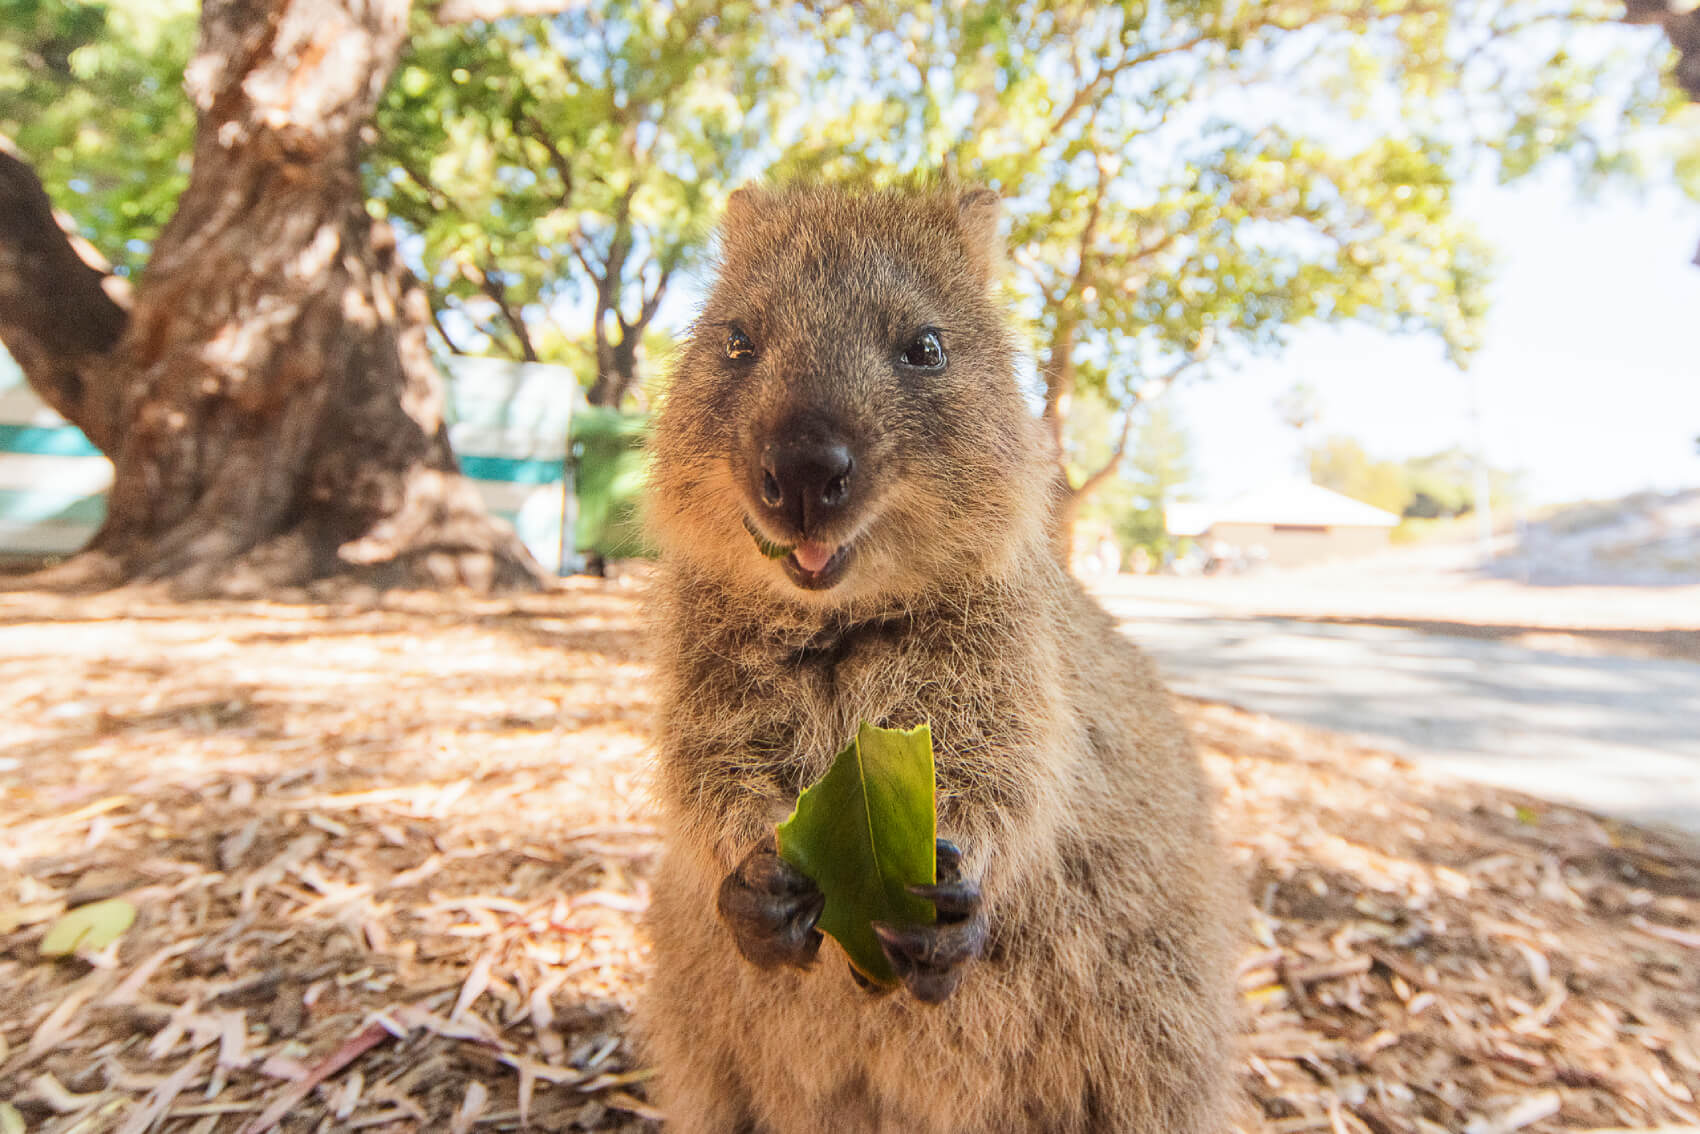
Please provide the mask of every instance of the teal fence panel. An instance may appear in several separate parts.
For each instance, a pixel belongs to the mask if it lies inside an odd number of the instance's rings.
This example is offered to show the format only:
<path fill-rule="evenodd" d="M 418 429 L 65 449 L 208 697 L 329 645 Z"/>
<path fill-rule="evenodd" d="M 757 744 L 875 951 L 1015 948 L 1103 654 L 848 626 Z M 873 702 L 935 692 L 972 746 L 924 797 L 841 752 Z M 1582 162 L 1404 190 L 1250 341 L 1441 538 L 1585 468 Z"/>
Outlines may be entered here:
<path fill-rule="evenodd" d="M 467 475 L 492 513 L 512 524 L 532 554 L 549 570 L 573 569 L 570 546 L 563 564 L 563 531 L 571 531 L 575 505 L 568 491 L 566 465 L 573 408 L 580 395 L 576 376 L 567 368 L 460 357 L 449 361 L 446 386 L 451 442 Z M 82 547 L 103 522 L 113 467 L 77 428 L 46 406 L 27 385 L 13 361 L 0 350 L 0 556 L 64 556 Z"/>
<path fill-rule="evenodd" d="M 575 408 L 581 396 L 577 375 L 565 367 L 456 356 L 446 362 L 450 438 L 464 474 L 476 485 L 488 511 L 512 524 L 522 541 L 545 568 L 558 572 L 572 571 L 576 565 L 572 547 L 563 543 L 563 532 L 571 532 L 574 504 L 567 475 L 568 444 Z"/>
<path fill-rule="evenodd" d="M 27 385 L 13 360 L 0 350 L 0 556 L 44 557 L 70 554 L 83 546 L 103 522 L 113 466 L 80 431 L 43 403 Z"/>

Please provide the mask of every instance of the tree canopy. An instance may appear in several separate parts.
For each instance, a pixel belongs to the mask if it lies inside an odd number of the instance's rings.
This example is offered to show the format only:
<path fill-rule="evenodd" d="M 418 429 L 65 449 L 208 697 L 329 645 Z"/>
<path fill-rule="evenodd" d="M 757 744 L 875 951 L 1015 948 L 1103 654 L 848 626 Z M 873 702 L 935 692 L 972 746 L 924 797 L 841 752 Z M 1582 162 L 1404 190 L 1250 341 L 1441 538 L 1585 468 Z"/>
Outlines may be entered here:
<path fill-rule="evenodd" d="M 1356 439 L 1334 434 L 1309 447 L 1306 456 L 1310 475 L 1315 483 L 1408 519 L 1429 520 L 1460 516 L 1476 510 L 1475 456 L 1457 447 L 1400 461 L 1373 458 Z M 1514 504 L 1519 495 L 1516 478 L 1501 469 L 1488 470 L 1489 502 L 1496 509 Z"/>
<path fill-rule="evenodd" d="M 0 0 L 0 135 L 9 136 L 34 165 L 58 207 L 73 216 L 81 232 L 123 273 L 139 268 L 187 183 L 194 128 L 193 109 L 181 86 L 196 38 L 196 4 L 191 0 L 108 0 L 100 4 L 67 0 Z"/>
<path fill-rule="evenodd" d="M 1700 18 L 1650 0 L 1284 0 L 1280 3 L 1035 0 L 996 6 L 888 0 L 853 6 L 767 3 L 485 3 L 457 0 L 415 10 L 408 51 L 380 106 L 364 168 L 370 210 L 402 229 L 401 253 L 424 283 L 445 349 L 578 363 L 595 401 L 616 406 L 638 386 L 643 340 L 655 337 L 670 290 L 707 254 L 712 223 L 730 189 L 755 176 L 880 180 L 927 168 L 998 189 L 1008 212 L 1012 293 L 1031 327 L 1036 391 L 1060 448 L 1074 399 L 1090 392 L 1112 409 L 1102 461 L 1058 470 L 1064 518 L 1133 448 L 1136 409 L 1177 379 L 1231 373 L 1250 355 L 1278 351 L 1303 324 L 1350 320 L 1438 336 L 1453 362 L 1466 366 L 1478 345 L 1492 268 L 1492 234 L 1476 232 L 1457 211 L 1461 187 L 1564 163 L 1585 188 L 1619 177 L 1676 184 L 1700 196 L 1700 141 L 1692 119 L 1678 119 L 1700 60 Z M 56 199 L 124 272 L 139 266 L 184 183 L 195 119 L 179 82 L 194 41 L 189 0 L 0 0 L 0 132 L 13 135 Z"/>
<path fill-rule="evenodd" d="M 1092 389 L 1128 409 L 1184 374 L 1229 372 L 1249 354 L 1276 350 L 1305 322 L 1349 320 L 1439 335 L 1453 361 L 1465 365 L 1478 344 L 1492 259 L 1490 234 L 1475 233 L 1456 211 L 1459 187 L 1482 175 L 1512 180 L 1561 157 L 1589 184 L 1611 175 L 1688 178 L 1698 145 L 1665 129 L 1683 98 L 1663 77 L 1671 48 L 1658 33 L 1620 23 L 1622 7 L 1603 3 L 1313 0 L 1251 5 L 1225 2 L 1085 4 L 1041 1 L 1001 7 L 903 3 L 829 16 L 826 34 L 856 43 L 824 81 L 844 98 L 868 86 L 883 100 L 847 148 L 826 141 L 796 167 L 849 176 L 919 164 L 944 166 L 1000 189 L 1010 209 L 1015 288 L 1032 320 L 1047 412 L 1059 441 L 1072 394 Z M 1086 471 L 1071 486 L 1096 483 Z"/>
<path fill-rule="evenodd" d="M 486 349 L 526 360 L 573 358 L 574 341 L 589 332 L 593 403 L 615 405 L 637 384 L 637 352 L 672 283 L 704 254 L 714 218 L 736 185 L 760 174 L 776 123 L 793 105 L 794 76 L 773 22 L 752 8 L 693 0 L 664 8 L 629 1 L 576 9 L 550 18 L 520 18 L 472 27 L 434 28 L 422 15 L 409 55 L 379 112 L 377 145 L 368 172 L 379 210 L 423 239 L 418 255 L 450 348 Z M 585 322 L 563 330 L 558 312 L 576 306 Z"/>

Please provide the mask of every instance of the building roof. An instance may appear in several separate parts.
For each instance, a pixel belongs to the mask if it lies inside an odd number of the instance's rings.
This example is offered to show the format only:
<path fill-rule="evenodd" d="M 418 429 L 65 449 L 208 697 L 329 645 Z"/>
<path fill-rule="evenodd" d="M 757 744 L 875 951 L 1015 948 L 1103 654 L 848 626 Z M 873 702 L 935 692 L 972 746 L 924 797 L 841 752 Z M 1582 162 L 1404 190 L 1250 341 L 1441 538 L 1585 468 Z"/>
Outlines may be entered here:
<path fill-rule="evenodd" d="M 1219 506 L 1178 504 L 1170 506 L 1166 519 L 1170 535 L 1195 536 L 1218 524 L 1393 527 L 1400 522 L 1400 516 L 1308 482 L 1290 481 L 1266 485 L 1236 497 Z"/>
<path fill-rule="evenodd" d="M 1211 505 L 1195 502 L 1176 502 L 1167 506 L 1164 515 L 1167 533 L 1177 537 L 1197 537 L 1207 531 L 1213 522 L 1214 510 Z"/>

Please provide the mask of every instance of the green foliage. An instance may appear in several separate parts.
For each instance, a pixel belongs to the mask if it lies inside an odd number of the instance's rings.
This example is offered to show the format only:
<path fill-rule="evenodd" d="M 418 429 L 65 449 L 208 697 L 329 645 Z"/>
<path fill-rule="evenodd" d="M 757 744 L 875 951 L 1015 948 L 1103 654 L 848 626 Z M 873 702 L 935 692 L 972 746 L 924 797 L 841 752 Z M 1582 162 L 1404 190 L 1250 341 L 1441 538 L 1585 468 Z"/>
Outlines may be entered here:
<path fill-rule="evenodd" d="M 1437 519 L 1464 515 L 1475 510 L 1474 458 L 1462 448 L 1455 447 L 1435 454 L 1412 459 L 1403 464 L 1409 497 L 1400 514 L 1408 519 Z"/>
<path fill-rule="evenodd" d="M 1068 409 L 1067 424 L 1063 434 L 1063 464 L 1071 479 L 1078 481 L 1109 460 L 1126 419 L 1108 399 L 1096 391 L 1087 390 L 1076 395 Z M 1106 518 L 1106 502 L 1095 495 L 1082 502 L 1082 518 Z M 1132 487 L 1123 483 L 1122 488 L 1130 492 Z M 1105 491 L 1113 491 L 1115 486 L 1106 486 Z"/>
<path fill-rule="evenodd" d="M 1457 447 L 1399 462 L 1373 459 L 1357 441 L 1346 437 L 1330 437 L 1311 448 L 1307 457 L 1312 480 L 1317 484 L 1414 521 L 1446 520 L 1471 513 L 1476 507 L 1475 464 L 1473 455 Z M 1510 505 L 1518 497 L 1515 477 L 1500 470 L 1489 470 L 1489 491 L 1494 508 Z"/>
<path fill-rule="evenodd" d="M 638 382 L 635 358 L 652 359 L 653 320 L 670 286 L 705 259 L 710 224 L 734 186 L 761 173 L 875 181 L 939 168 L 1000 189 L 1009 214 L 1014 292 L 1033 328 L 1054 417 L 1078 390 L 1125 410 L 1171 377 L 1231 372 L 1247 355 L 1278 351 L 1301 324 L 1348 320 L 1437 335 L 1460 365 L 1477 350 L 1492 264 L 1488 243 L 1456 215 L 1457 186 L 1484 173 L 1510 180 L 1559 159 L 1588 184 L 1616 176 L 1671 179 L 1700 195 L 1700 144 L 1672 118 L 1680 97 L 1662 76 L 1671 53 L 1658 28 L 1622 26 L 1605 0 L 1285 0 L 1281 3 L 1027 0 L 1008 5 L 879 0 L 857 6 L 619 0 L 551 15 L 439 28 L 421 6 L 409 52 L 381 106 L 368 174 L 373 210 L 398 222 L 452 348 L 566 362 L 593 381 L 615 370 Z M 0 0 L 0 125 L 38 166 L 56 200 L 120 266 L 137 267 L 185 181 L 194 119 L 180 82 L 196 31 L 192 0 Z"/>
<path fill-rule="evenodd" d="M 1176 546 L 1166 529 L 1166 508 L 1181 497 L 1194 475 L 1190 439 L 1164 404 L 1151 407 L 1134 435 L 1132 466 L 1129 475 L 1134 487 L 1136 509 L 1125 517 L 1117 529 L 1125 544 L 1131 547 L 1143 547 L 1159 562 Z"/>
<path fill-rule="evenodd" d="M 758 549 L 764 557 L 774 560 L 781 559 L 789 555 L 794 549 L 794 545 L 783 545 L 774 543 L 766 539 L 746 515 L 743 522 L 746 529 L 753 539 Z"/>
<path fill-rule="evenodd" d="M 465 349 L 523 354 L 518 335 L 528 334 L 539 357 L 556 362 L 599 324 L 606 351 L 642 335 L 669 283 L 702 259 L 711 225 L 732 189 L 760 169 L 755 156 L 787 104 L 788 64 L 782 44 L 756 7 L 689 2 L 656 5 L 631 1 L 573 8 L 563 15 L 440 29 L 419 16 L 410 50 L 380 109 L 369 178 L 378 209 L 422 239 L 418 261 L 437 307 L 454 313 L 466 331 Z M 551 322 L 570 309 L 577 323 L 567 335 L 549 334 Z M 592 353 L 595 368 L 609 365 Z"/>
<path fill-rule="evenodd" d="M 571 423 L 572 472 L 577 508 L 574 548 L 582 552 L 593 552 L 607 559 L 641 558 L 654 554 L 644 537 L 640 508 L 645 472 L 644 440 L 648 430 L 648 415 L 623 412 L 593 405 L 576 410 Z"/>
<path fill-rule="evenodd" d="M 1311 478 L 1314 483 L 1397 515 L 1402 515 L 1411 498 L 1405 469 L 1395 462 L 1371 459 L 1358 441 L 1349 438 L 1331 437 L 1314 446 L 1307 457 Z"/>
<path fill-rule="evenodd" d="M 932 903 L 908 893 L 906 887 L 936 882 L 935 778 L 930 728 L 924 724 L 907 731 L 877 728 L 864 722 L 824 777 L 803 792 L 791 816 L 776 828 L 779 855 L 814 880 L 827 900 L 818 927 L 839 942 L 858 971 L 878 984 L 895 984 L 895 977 L 870 926 L 874 921 L 906 926 L 933 922 Z"/>
<path fill-rule="evenodd" d="M 1470 0 L 1441 6 L 1426 0 L 1305 0 L 1269 5 L 1206 0 L 1161 5 L 1037 0 L 999 7 L 895 0 L 829 13 L 823 32 L 852 40 L 822 59 L 818 104 L 847 107 L 837 125 L 814 124 L 811 142 L 783 167 L 851 180 L 882 177 L 881 169 L 944 168 L 999 188 L 1008 206 L 1016 289 L 1036 329 L 1052 415 L 1080 411 L 1074 390 L 1096 390 L 1120 408 L 1135 404 L 1147 384 L 1178 372 L 1230 372 L 1249 354 L 1278 351 L 1298 325 L 1348 320 L 1440 336 L 1452 360 L 1464 365 L 1478 347 L 1492 259 L 1487 242 L 1455 213 L 1458 184 L 1486 168 L 1507 179 L 1564 156 L 1588 177 L 1653 170 L 1661 124 L 1675 106 L 1659 78 L 1660 33 L 1613 24 L 1617 13 L 1591 0 Z M 871 81 L 877 99 L 855 97 Z"/>
<path fill-rule="evenodd" d="M 1158 563 L 1176 544 L 1166 530 L 1166 506 L 1185 497 L 1185 489 L 1195 476 L 1190 440 L 1165 402 L 1159 401 L 1136 408 L 1137 421 L 1132 430 L 1125 460 L 1112 477 L 1082 502 L 1078 519 L 1106 524 L 1125 554 L 1142 547 Z M 1088 470 L 1104 466 L 1109 458 L 1122 425 L 1114 408 L 1098 393 L 1077 394 L 1069 411 L 1065 433 L 1066 468 L 1076 481 Z"/>
<path fill-rule="evenodd" d="M 121 271 L 134 272 L 145 261 L 151 242 L 170 215 L 186 182 L 194 128 L 193 110 L 181 83 L 196 38 L 196 7 L 191 0 L 108 0 L 100 4 L 71 0 L 0 0 L 0 133 L 10 136 L 37 170 L 54 201 Z"/>

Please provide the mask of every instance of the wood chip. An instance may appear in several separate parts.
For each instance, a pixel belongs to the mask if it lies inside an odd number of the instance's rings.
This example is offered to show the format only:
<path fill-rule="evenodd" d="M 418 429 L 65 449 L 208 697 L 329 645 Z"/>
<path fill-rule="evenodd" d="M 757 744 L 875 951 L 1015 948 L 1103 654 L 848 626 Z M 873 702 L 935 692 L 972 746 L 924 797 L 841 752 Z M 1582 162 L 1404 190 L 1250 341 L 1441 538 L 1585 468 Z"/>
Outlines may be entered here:
<path fill-rule="evenodd" d="M 180 1066 L 159 1085 L 142 1105 L 134 1110 L 117 1130 L 116 1134 L 145 1134 L 167 1111 L 176 1097 L 201 1075 L 205 1062 L 204 1056 L 197 1055 Z"/>
<path fill-rule="evenodd" d="M 319 1084 L 368 1051 L 390 1037 L 390 1032 L 378 1024 L 371 1024 L 344 1042 L 339 1048 L 313 1068 L 306 1077 L 280 1090 L 266 1110 L 242 1128 L 241 1134 L 265 1134 L 269 1131 Z"/>
<path fill-rule="evenodd" d="M 0 1120 L 27 1115 L 44 1130 L 113 1130 L 142 1114 L 175 1134 L 301 1130 L 579 1128 L 604 1134 L 653 1134 L 659 1119 L 630 1039 L 630 1015 L 646 959 L 636 923 L 647 903 L 659 834 L 642 798 L 653 682 L 639 655 L 633 602 L 619 589 L 590 583 L 520 600 L 411 597 L 397 607 L 248 603 L 179 606 L 159 600 L 0 594 L 0 669 L 12 662 L 13 683 L 0 682 L 0 719 L 35 721 L 50 690 L 31 675 L 48 652 L 65 671 L 53 679 L 112 722 L 97 738 L 66 730 L 78 758 L 20 764 L 0 801 L 0 900 L 23 906 L 121 886 L 142 911 L 105 971 L 32 961 L 26 925 L 0 958 L 11 1052 L 0 1056 Z M 1433 780 L 1387 753 L 1222 706 L 1182 704 L 1223 801 L 1220 826 L 1245 876 L 1246 945 L 1238 980 L 1247 1020 L 1239 1082 L 1256 1115 L 1247 1131 L 1385 1134 L 1692 1129 L 1700 1101 L 1700 856 L 1685 842 L 1494 789 Z M 241 728 L 210 727 L 200 714 L 239 699 Z M 531 703 L 551 705 L 564 730 L 537 730 Z M 61 609 L 85 644 L 65 654 Z"/>
<path fill-rule="evenodd" d="M 462 1103 L 455 1113 L 451 1126 L 451 1134 L 468 1134 L 477 1123 L 486 1110 L 490 1094 L 481 1082 L 474 1081 L 468 1083 Z"/>

